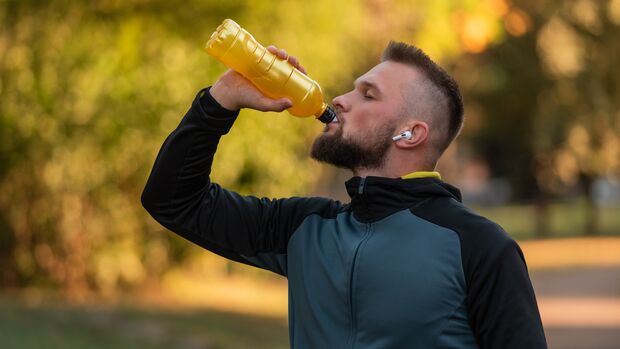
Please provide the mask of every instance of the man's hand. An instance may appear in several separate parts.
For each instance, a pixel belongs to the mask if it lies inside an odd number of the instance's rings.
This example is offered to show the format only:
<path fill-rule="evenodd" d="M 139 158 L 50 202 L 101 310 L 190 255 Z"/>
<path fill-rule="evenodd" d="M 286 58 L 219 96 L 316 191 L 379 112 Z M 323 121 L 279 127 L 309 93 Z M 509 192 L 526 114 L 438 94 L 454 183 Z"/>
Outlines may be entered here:
<path fill-rule="evenodd" d="M 235 110 L 243 108 L 249 108 L 261 111 L 274 111 L 279 112 L 291 107 L 293 103 L 287 98 L 274 99 L 269 98 L 264 95 L 250 82 L 238 73 L 232 70 L 227 70 L 216 82 L 210 89 L 210 93 L 215 100 L 223 107 L 230 110 Z M 296 68 L 305 74 L 306 72 L 305 68 L 299 64 L 298 58 L 289 55 L 285 50 L 276 48 L 272 45 L 267 47 L 268 50 L 282 60 L 286 60 Z"/>

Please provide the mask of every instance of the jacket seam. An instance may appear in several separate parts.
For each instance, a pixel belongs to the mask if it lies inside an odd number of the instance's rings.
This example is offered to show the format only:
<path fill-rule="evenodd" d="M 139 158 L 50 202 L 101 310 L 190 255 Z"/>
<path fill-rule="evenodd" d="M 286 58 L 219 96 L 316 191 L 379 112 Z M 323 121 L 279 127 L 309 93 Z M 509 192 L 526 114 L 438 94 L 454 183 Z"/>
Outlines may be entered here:
<path fill-rule="evenodd" d="M 460 308 L 465 307 L 465 302 L 466 304 L 465 298 L 459 305 L 455 307 L 455 308 L 446 319 L 445 319 L 437 338 L 433 346 L 433 348 L 438 348 L 438 343 L 440 339 L 442 334 L 444 333 L 446 329 L 448 324 L 452 318 Z"/>
<path fill-rule="evenodd" d="M 463 258 L 464 254 L 463 253 L 463 242 L 460 234 L 456 231 L 447 227 L 438 224 L 423 218 L 417 215 L 410 208 L 409 211 L 415 217 L 437 227 L 444 229 L 453 233 L 456 235 L 459 242 L 459 251 L 460 269 L 463 279 L 465 288 L 464 291 L 466 296 L 469 292 L 469 285 L 467 279 L 467 275 L 465 271 L 465 264 Z"/>

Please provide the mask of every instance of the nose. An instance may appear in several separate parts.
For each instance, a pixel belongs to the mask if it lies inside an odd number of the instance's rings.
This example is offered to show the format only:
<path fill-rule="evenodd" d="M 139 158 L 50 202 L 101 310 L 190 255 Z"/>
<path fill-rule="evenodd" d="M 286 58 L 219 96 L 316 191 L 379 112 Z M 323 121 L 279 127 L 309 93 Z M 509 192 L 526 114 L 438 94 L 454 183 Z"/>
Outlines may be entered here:
<path fill-rule="evenodd" d="M 347 94 L 343 94 L 333 98 L 332 103 L 334 107 L 335 107 L 337 112 L 344 112 L 349 110 L 350 108 L 350 104 L 346 98 Z"/>

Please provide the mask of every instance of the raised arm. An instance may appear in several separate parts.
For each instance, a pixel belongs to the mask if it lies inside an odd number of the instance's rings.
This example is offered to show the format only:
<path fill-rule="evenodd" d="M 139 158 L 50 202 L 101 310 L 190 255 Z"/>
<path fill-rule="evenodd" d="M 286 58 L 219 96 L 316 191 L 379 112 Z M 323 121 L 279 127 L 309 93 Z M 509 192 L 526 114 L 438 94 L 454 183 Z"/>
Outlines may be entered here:
<path fill-rule="evenodd" d="M 311 214 L 326 214 L 337 209 L 338 204 L 330 200 L 318 198 L 295 198 L 275 200 L 250 196 L 242 196 L 212 183 L 209 177 L 212 163 L 220 138 L 230 130 L 238 114 L 239 110 L 230 110 L 224 107 L 237 108 L 247 107 L 256 109 L 279 111 L 290 105 L 288 99 L 271 100 L 261 94 L 249 82 L 233 71 L 227 71 L 212 88 L 200 91 L 189 110 L 175 130 L 168 136 L 158 155 L 142 196 L 142 204 L 151 215 L 165 227 L 203 247 L 230 259 L 264 268 L 286 275 L 286 264 L 285 259 L 288 240 L 305 217 Z"/>

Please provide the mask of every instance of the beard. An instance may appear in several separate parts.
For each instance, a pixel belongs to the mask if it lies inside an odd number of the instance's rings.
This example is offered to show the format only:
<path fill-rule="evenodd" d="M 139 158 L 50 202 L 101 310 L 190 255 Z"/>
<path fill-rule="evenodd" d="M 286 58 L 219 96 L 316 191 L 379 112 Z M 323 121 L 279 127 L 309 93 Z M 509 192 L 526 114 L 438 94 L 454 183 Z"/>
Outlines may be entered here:
<path fill-rule="evenodd" d="M 382 167 L 386 159 L 386 155 L 392 142 L 391 138 L 395 131 L 395 127 L 387 125 L 382 128 L 370 133 L 360 140 L 356 139 L 343 139 L 342 126 L 335 133 L 331 135 L 324 133 L 317 137 L 314 142 L 311 151 L 311 157 L 318 161 L 326 163 L 355 172 L 356 169 L 373 169 Z"/>

